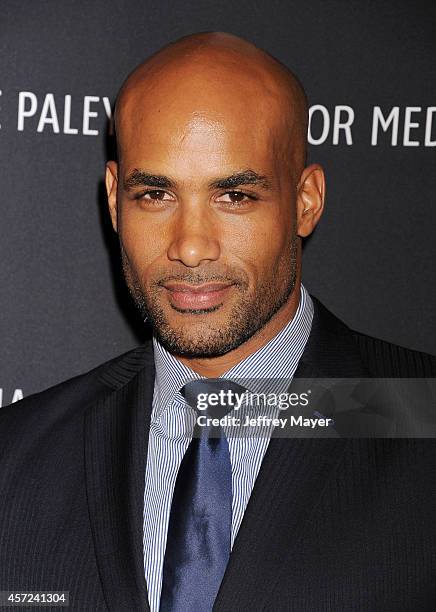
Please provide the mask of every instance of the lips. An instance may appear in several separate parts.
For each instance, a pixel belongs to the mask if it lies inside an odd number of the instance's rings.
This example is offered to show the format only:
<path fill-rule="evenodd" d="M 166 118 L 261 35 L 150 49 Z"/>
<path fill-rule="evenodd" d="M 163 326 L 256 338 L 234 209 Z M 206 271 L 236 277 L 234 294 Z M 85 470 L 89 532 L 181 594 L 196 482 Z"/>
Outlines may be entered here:
<path fill-rule="evenodd" d="M 212 308 L 218 306 L 225 300 L 234 283 L 222 283 L 214 282 L 198 285 L 194 285 L 177 282 L 167 282 L 164 286 L 168 293 L 171 304 L 178 310 L 200 310 Z"/>

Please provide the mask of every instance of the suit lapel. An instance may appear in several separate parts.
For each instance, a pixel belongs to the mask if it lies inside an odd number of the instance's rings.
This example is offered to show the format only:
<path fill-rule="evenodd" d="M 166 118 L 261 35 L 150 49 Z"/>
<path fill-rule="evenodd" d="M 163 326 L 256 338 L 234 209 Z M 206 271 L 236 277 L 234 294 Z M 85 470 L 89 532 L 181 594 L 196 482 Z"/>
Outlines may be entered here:
<path fill-rule="evenodd" d="M 274 588 L 286 557 L 290 556 L 299 544 L 306 529 L 310 529 L 310 518 L 342 458 L 345 450 L 350 441 L 343 438 L 328 438 L 280 439 L 273 436 L 270 442 L 246 510 L 214 608 L 215 612 L 237 609 L 262 610 L 272 599 Z M 294 378 L 316 379 L 322 377 L 364 377 L 369 375 L 362 363 L 351 333 L 347 327 L 322 306 L 318 300 L 312 297 L 314 304 L 314 317 L 309 338 Z"/>
<path fill-rule="evenodd" d="M 106 381 L 115 385 L 116 389 L 105 398 L 90 407 L 85 416 L 85 451 L 86 481 L 90 518 L 98 567 L 108 609 L 114 612 L 125 611 L 133 612 L 149 610 L 146 584 L 144 573 L 142 544 L 143 538 L 143 502 L 145 470 L 154 378 L 152 351 L 142 348 L 143 354 L 134 367 L 124 362 L 105 373 Z M 139 362 L 141 369 L 136 373 Z"/>

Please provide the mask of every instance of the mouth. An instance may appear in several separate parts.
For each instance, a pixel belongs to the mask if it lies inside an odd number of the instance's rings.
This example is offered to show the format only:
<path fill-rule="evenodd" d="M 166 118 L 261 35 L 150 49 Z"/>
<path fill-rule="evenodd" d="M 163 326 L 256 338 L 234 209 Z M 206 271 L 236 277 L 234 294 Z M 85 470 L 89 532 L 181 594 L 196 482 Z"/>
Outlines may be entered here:
<path fill-rule="evenodd" d="M 214 282 L 197 285 L 175 282 L 168 282 L 163 285 L 168 294 L 171 305 L 178 311 L 182 311 L 186 310 L 193 311 L 198 310 L 215 309 L 223 303 L 234 285 L 233 283 L 222 283 Z"/>

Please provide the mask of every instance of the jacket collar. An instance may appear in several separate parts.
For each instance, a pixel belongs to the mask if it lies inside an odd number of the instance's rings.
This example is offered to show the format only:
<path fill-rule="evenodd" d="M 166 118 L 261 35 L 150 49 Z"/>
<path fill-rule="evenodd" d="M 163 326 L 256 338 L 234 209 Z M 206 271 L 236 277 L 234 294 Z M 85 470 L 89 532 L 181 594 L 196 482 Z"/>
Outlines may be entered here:
<path fill-rule="evenodd" d="M 314 314 L 311 332 L 295 375 L 297 377 L 308 377 L 312 375 L 316 377 L 337 378 L 367 377 L 369 373 L 362 361 L 359 349 L 351 331 L 345 324 L 336 317 L 315 297 L 311 295 L 314 306 Z"/>

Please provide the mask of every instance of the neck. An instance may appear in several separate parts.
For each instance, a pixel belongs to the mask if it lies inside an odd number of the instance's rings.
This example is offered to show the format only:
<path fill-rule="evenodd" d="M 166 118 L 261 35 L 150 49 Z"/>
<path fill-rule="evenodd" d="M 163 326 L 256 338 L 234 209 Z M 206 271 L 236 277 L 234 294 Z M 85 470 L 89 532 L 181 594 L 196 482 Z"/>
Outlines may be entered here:
<path fill-rule="evenodd" d="M 193 358 L 181 357 L 177 357 L 180 361 L 202 376 L 210 378 L 216 378 L 236 365 L 265 345 L 278 333 L 282 330 L 285 326 L 294 316 L 297 310 L 300 300 L 300 283 L 297 283 L 293 292 L 287 301 L 267 323 L 250 338 L 241 345 L 225 354 L 217 357 Z"/>

